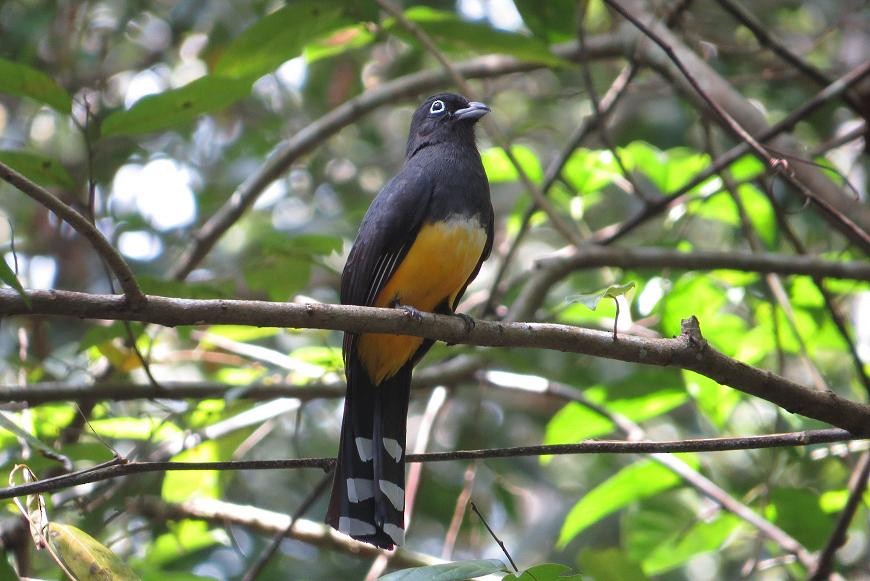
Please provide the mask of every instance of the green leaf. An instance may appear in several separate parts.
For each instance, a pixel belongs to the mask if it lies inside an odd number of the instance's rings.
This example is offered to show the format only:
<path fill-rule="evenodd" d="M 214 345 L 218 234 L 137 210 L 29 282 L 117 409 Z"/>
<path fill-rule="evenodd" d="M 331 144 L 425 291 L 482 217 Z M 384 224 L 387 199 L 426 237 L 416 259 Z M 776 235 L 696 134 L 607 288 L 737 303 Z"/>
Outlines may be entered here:
<path fill-rule="evenodd" d="M 575 12 L 577 3 L 573 0 L 514 0 L 514 4 L 521 15 L 525 24 L 534 35 L 549 43 L 573 39 L 576 33 L 575 27 L 576 17 Z"/>
<path fill-rule="evenodd" d="M 27 306 L 30 307 L 30 301 L 15 273 L 7 263 L 4 257 L 0 256 L 0 281 L 12 287 L 22 298 Z"/>
<path fill-rule="evenodd" d="M 48 536 L 57 553 L 67 568 L 79 579 L 110 579 L 114 581 L 131 581 L 140 579 L 132 569 L 108 548 L 83 531 L 73 526 L 57 523 L 50 523 Z"/>
<path fill-rule="evenodd" d="M 777 487 L 772 490 L 769 496 L 770 504 L 766 507 L 765 516 L 791 535 L 809 550 L 813 551 L 821 549 L 826 543 L 835 520 L 836 515 L 827 513 L 823 510 L 816 492 L 806 489 L 797 488 Z"/>
<path fill-rule="evenodd" d="M 499 147 L 491 147 L 482 152 L 481 156 L 488 179 L 491 183 L 514 182 L 519 181 L 519 173 L 503 149 Z M 535 183 L 540 183 L 543 174 L 540 162 L 536 154 L 530 147 L 523 145 L 511 145 L 511 152 L 527 176 Z"/>
<path fill-rule="evenodd" d="M 341 27 L 356 23 L 358 19 L 350 17 L 356 3 L 345 0 L 297 0 L 264 17 L 240 34 L 227 48 L 214 68 L 214 75 L 231 79 L 252 81 L 274 70 L 284 62 L 300 55 L 305 45 Z"/>
<path fill-rule="evenodd" d="M 169 471 L 164 475 L 161 496 L 166 502 L 183 502 L 192 498 L 219 498 L 221 492 L 219 480 L 220 471 L 215 470 L 196 470 L 192 471 Z M 171 461 L 182 462 L 209 462 L 218 460 L 218 444 L 214 441 L 206 441 L 173 457 Z"/>
<path fill-rule="evenodd" d="M 650 144 L 642 141 L 636 141 L 619 150 L 624 163 L 630 171 L 638 171 L 642 173 L 664 193 L 674 192 L 690 181 L 696 173 L 705 168 L 710 164 L 709 156 L 684 147 L 670 149 L 665 151 L 661 150 Z M 691 191 L 698 191 L 703 186 L 698 186 Z M 710 178 L 706 183 L 717 178 Z"/>
<path fill-rule="evenodd" d="M 120 439 L 164 441 L 178 436 L 183 432 L 175 424 L 152 417 L 137 418 L 133 417 L 113 417 L 103 419 L 91 420 L 89 424 L 97 434 L 105 438 Z"/>
<path fill-rule="evenodd" d="M 46 186 L 59 186 L 66 189 L 72 189 L 75 185 L 73 179 L 63 166 L 57 161 L 44 155 L 22 151 L 2 150 L 0 154 L 0 162 L 4 163 L 39 185 Z"/>
<path fill-rule="evenodd" d="M 128 336 L 124 322 L 118 321 L 106 326 L 100 325 L 96 325 L 89 328 L 85 333 L 79 343 L 79 351 L 84 351 L 92 347 L 95 347 L 118 338 L 127 338 Z M 131 329 L 135 337 L 137 334 L 137 326 L 132 326 Z"/>
<path fill-rule="evenodd" d="M 767 197 L 754 184 L 742 184 L 737 189 L 737 194 L 741 201 L 749 219 L 759 236 L 769 249 L 774 247 L 778 233 L 778 226 L 773 208 Z"/>
<path fill-rule="evenodd" d="M 742 398 L 741 392 L 732 388 L 722 385 L 714 380 L 691 371 L 683 370 L 682 374 L 685 382 L 686 390 L 694 399 L 698 407 L 716 428 L 721 428 L 725 426 L 737 404 Z"/>
<path fill-rule="evenodd" d="M 641 581 L 647 578 L 638 564 L 631 560 L 622 550 L 615 548 L 600 550 L 585 548 L 580 552 L 579 561 L 584 573 L 596 581 Z"/>
<path fill-rule="evenodd" d="M 593 150 L 581 148 L 575 151 L 567 161 L 562 173 L 564 177 L 576 191 L 585 196 L 599 191 L 622 175 L 621 171 L 612 153 L 608 150 Z"/>
<path fill-rule="evenodd" d="M 501 581 L 582 581 L 582 576 L 572 571 L 570 567 L 562 564 L 550 563 L 545 563 L 536 565 L 518 574 L 510 574 L 504 577 Z"/>
<path fill-rule="evenodd" d="M 462 581 L 486 575 L 508 571 L 506 565 L 498 559 L 462 561 L 450 563 L 400 570 L 381 577 L 379 581 Z"/>
<path fill-rule="evenodd" d="M 635 501 L 653 496 L 678 485 L 681 481 L 680 477 L 661 465 L 650 461 L 642 461 L 626 467 L 590 491 L 576 503 L 566 517 L 563 523 L 557 545 L 562 548 L 584 530 L 598 521 Z"/>
<path fill-rule="evenodd" d="M 547 424 L 543 444 L 569 444 L 611 433 L 614 428 L 612 422 L 579 403 L 573 402 L 567 404 L 553 416 Z M 624 398 L 608 400 L 595 396 L 592 388 L 586 391 L 589 399 L 615 413 L 637 422 L 641 422 L 661 415 L 683 404 L 689 398 L 683 389 L 674 387 L 661 389 L 652 392 Z M 542 455 L 542 462 L 546 462 L 550 457 Z"/>
<path fill-rule="evenodd" d="M 4 93 L 32 98 L 53 108 L 62 113 L 70 114 L 72 105 L 72 100 L 70 96 L 54 79 L 42 72 L 25 65 L 0 58 L 0 93 Z"/>
<path fill-rule="evenodd" d="M 666 541 L 655 548 L 648 557 L 643 560 L 641 564 L 644 572 L 649 576 L 659 575 L 683 565 L 690 559 L 700 554 L 718 551 L 720 548 L 740 525 L 742 521 L 737 517 L 727 513 L 721 513 L 718 517 L 709 522 L 698 522 L 686 530 L 685 523 L 680 523 L 669 530 L 675 531 Z"/>
<path fill-rule="evenodd" d="M 601 290 L 590 293 L 572 295 L 566 298 L 566 302 L 571 303 L 580 303 L 586 306 L 591 310 L 595 310 L 602 298 L 610 298 L 614 299 L 625 295 L 637 285 L 632 281 L 628 283 L 620 285 L 611 285 Z"/>
<path fill-rule="evenodd" d="M 680 277 L 659 304 L 662 331 L 665 336 L 678 336 L 681 331 L 681 320 L 692 315 L 697 316 L 705 337 L 713 346 L 727 355 L 732 356 L 740 349 L 748 329 L 746 321 L 738 315 L 728 312 L 728 299 L 725 290 L 718 285 L 713 278 L 703 273 L 686 273 Z"/>
<path fill-rule="evenodd" d="M 369 45 L 376 39 L 375 35 L 364 23 L 340 29 L 328 36 L 314 41 L 305 46 L 303 53 L 306 62 L 310 64 L 320 60 L 343 54 L 349 51 Z"/>
<path fill-rule="evenodd" d="M 213 75 L 206 75 L 182 87 L 143 97 L 128 110 L 114 112 L 105 119 L 101 128 L 102 136 L 128 135 L 141 134 L 181 127 L 193 121 L 200 115 L 220 110 L 243 98 L 249 94 L 252 81 L 248 79 L 221 78 Z"/>
<path fill-rule="evenodd" d="M 208 529 L 208 523 L 198 520 L 183 520 L 176 522 L 170 522 L 166 525 L 170 532 L 161 535 L 153 542 L 147 555 L 147 563 L 153 566 L 165 565 L 214 545 L 221 541 L 226 539 L 226 534 L 221 529 Z"/>
<path fill-rule="evenodd" d="M 470 22 L 462 20 L 453 13 L 437 10 L 422 6 L 415 6 L 405 11 L 405 17 L 416 24 L 435 40 L 441 49 L 465 51 L 476 53 L 498 53 L 513 56 L 521 60 L 558 66 L 564 64 L 563 60 L 552 54 L 546 44 L 538 39 L 521 34 L 498 30 L 484 24 Z M 384 23 L 384 28 L 413 43 L 418 42 L 391 18 Z"/>
<path fill-rule="evenodd" d="M 52 458 L 61 458 L 57 451 L 47 444 L 20 426 L 4 411 L 0 410 L 0 429 L 4 429 L 10 432 L 25 442 L 30 447 L 36 450 L 40 450 L 44 454 Z"/>

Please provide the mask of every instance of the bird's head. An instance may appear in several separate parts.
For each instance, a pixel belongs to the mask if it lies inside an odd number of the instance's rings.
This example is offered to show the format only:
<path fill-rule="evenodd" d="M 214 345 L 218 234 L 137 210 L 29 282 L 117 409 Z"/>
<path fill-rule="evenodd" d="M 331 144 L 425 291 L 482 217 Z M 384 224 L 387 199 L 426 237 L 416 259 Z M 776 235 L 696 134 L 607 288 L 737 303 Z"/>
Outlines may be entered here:
<path fill-rule="evenodd" d="M 441 142 L 467 139 L 469 143 L 474 144 L 474 134 L 473 127 L 476 122 L 490 111 L 489 107 L 479 102 L 470 102 L 463 96 L 452 93 L 440 93 L 427 98 L 414 113 L 411 123 L 407 153 L 409 157 L 416 151 L 425 146 Z"/>

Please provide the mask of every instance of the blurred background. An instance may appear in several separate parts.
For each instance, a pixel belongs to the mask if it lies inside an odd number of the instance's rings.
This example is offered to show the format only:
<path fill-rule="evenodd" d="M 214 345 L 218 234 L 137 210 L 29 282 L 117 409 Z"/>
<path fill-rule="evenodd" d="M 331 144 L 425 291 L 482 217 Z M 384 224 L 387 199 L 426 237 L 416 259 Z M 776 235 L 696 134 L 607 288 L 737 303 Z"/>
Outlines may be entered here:
<path fill-rule="evenodd" d="M 379 189 L 401 167 L 410 115 L 425 95 L 453 87 L 436 61 L 401 24 L 368 2 L 6 0 L 0 8 L 0 159 L 91 219 L 131 265 L 144 292 L 176 297 L 338 302 L 338 278 L 362 215 Z M 63 318 L 17 317 L 0 324 L 0 381 L 12 401 L 26 392 L 43 399 L 4 404 L 5 416 L 31 438 L 0 428 L 0 458 L 5 472 L 24 461 L 42 478 L 111 459 L 112 450 L 140 460 L 278 459 L 336 454 L 342 402 L 341 334 L 328 331 L 217 326 L 178 329 Z M 624 19 L 597 0 L 581 5 L 571 1 L 464 0 L 404 3 L 403 11 L 470 80 L 530 181 L 546 189 L 553 208 L 585 242 L 599 242 L 683 186 L 734 143 L 733 138 L 660 72 L 639 64 L 600 131 L 578 132 L 629 64 Z M 421 469 L 406 549 L 440 559 L 500 558 L 501 551 L 466 504 L 474 501 L 521 567 L 555 561 L 595 579 L 803 579 L 807 569 L 788 552 L 658 463 L 636 456 L 586 455 L 431 463 Z M 870 334 L 868 281 L 769 276 L 741 270 L 619 267 L 578 269 L 552 283 L 541 304 L 515 305 L 540 258 L 566 253 L 571 244 L 535 205 L 517 170 L 490 134 L 478 129 L 478 142 L 491 183 L 497 230 L 495 250 L 459 309 L 477 317 L 503 318 L 516 308 L 522 317 L 612 330 L 616 308 L 607 298 L 594 311 L 575 297 L 615 284 L 636 284 L 621 303 L 618 331 L 652 337 L 678 335 L 682 318 L 695 314 L 708 341 L 728 356 L 854 400 L 866 401 Z M 693 373 L 532 349 L 478 349 L 438 344 L 421 364 L 410 410 L 409 444 L 429 451 L 576 442 L 586 438 L 625 438 L 625 417 L 641 437 L 657 440 L 770 433 L 822 426 Z M 192 499 L 210 499 L 292 515 L 323 477 L 319 470 L 161 472 L 90 484 L 47 496 L 51 520 L 74 524 L 115 550 L 145 579 L 242 578 L 272 535 L 240 522 L 156 510 Z M 770 0 L 745 5 L 743 21 L 716 2 L 639 2 L 771 124 L 781 120 L 825 86 L 776 54 L 750 22 L 830 80 L 865 62 L 870 51 L 870 10 L 866 1 Z M 758 160 L 745 155 L 613 241 L 618 248 L 804 254 L 842 262 L 867 260 L 862 251 Z M 847 498 L 849 477 L 866 442 L 844 445 L 686 455 L 681 460 L 813 552 L 822 549 Z M 34 201 L 4 183 L 0 187 L 0 252 L 25 288 L 119 292 L 88 242 Z M 866 200 L 865 96 L 829 99 L 792 129 L 803 150 L 856 205 Z M 363 578 L 374 561 L 323 540 L 288 538 L 266 566 L 261 578 L 313 579 Z M 0 522 L 7 561 L 34 577 L 61 578 L 53 562 L 34 548 L 10 503 Z M 870 578 L 866 496 L 837 558 L 846 578 Z M 321 523 L 326 497 L 316 501 L 305 517 Z M 192 390 L 176 397 L 154 398 L 154 387 Z M 40 444 L 69 460 L 46 457 Z M 541 395 L 549 384 L 563 395 Z"/>

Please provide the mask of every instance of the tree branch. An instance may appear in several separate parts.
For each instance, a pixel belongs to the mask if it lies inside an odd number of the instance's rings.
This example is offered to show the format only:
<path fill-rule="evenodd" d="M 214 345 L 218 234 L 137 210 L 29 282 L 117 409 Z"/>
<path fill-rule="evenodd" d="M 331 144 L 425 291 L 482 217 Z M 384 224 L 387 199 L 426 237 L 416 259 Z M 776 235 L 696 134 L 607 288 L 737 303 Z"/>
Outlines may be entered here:
<path fill-rule="evenodd" d="M 289 139 L 278 146 L 266 162 L 236 189 L 225 204 L 193 234 L 191 243 L 170 271 L 169 277 L 182 280 L 200 263 L 225 232 L 250 208 L 267 186 L 281 175 L 300 157 L 313 150 L 325 140 L 377 108 L 450 84 L 451 76 L 447 70 L 435 69 L 411 74 L 386 82 L 347 101 L 296 133 Z M 489 55 L 454 64 L 454 69 L 465 78 L 487 78 L 540 69 L 547 66 L 503 56 Z M 585 53 L 580 51 L 575 42 L 555 46 L 553 52 L 556 56 L 577 62 L 592 58 L 607 58 L 620 56 L 623 48 L 621 39 L 615 35 L 595 36 L 587 40 Z"/>
<path fill-rule="evenodd" d="M 841 262 L 825 260 L 809 256 L 760 252 L 756 253 L 732 252 L 694 251 L 688 253 L 669 249 L 648 247 L 622 248 L 593 246 L 571 251 L 568 255 L 542 259 L 536 262 L 536 268 L 551 270 L 554 277 L 561 278 L 576 270 L 606 266 L 622 268 L 647 269 L 657 269 L 670 268 L 684 270 L 706 270 L 725 269 L 764 273 L 773 273 L 785 275 L 803 275 L 818 277 L 870 281 L 870 263 L 863 261 Z"/>
<path fill-rule="evenodd" d="M 167 503 L 155 497 L 145 497 L 132 498 L 127 504 L 127 510 L 155 520 L 177 520 L 192 519 L 203 520 L 218 526 L 234 525 L 241 526 L 264 535 L 275 535 L 287 530 L 291 522 L 291 517 L 281 513 L 274 512 L 248 505 L 240 505 L 212 499 L 194 499 L 179 503 Z M 333 530 L 324 524 L 300 518 L 293 523 L 293 528 L 288 532 L 287 537 L 325 548 L 342 551 L 364 558 L 372 558 L 380 554 L 381 550 L 372 545 L 356 541 Z M 414 567 L 438 564 L 445 562 L 432 556 L 399 547 L 395 552 L 391 560 L 396 567 Z"/>
<path fill-rule="evenodd" d="M 738 450 L 802 446 L 859 439 L 855 435 L 840 429 L 832 428 L 798 432 L 726 438 L 704 438 L 653 442 L 649 441 L 589 440 L 575 444 L 541 445 L 417 454 L 407 454 L 406 462 L 413 463 L 554 455 L 600 454 L 640 454 L 729 451 Z M 121 461 L 20 485 L 0 489 L 0 499 L 5 499 L 54 491 L 134 474 L 173 471 L 228 470 L 278 470 L 316 468 L 326 471 L 333 469 L 336 459 L 330 457 L 275 460 L 254 460 L 199 462 L 156 461 L 152 462 Z"/>
<path fill-rule="evenodd" d="M 95 226 L 85 217 L 51 193 L 0 161 L 0 178 L 8 183 L 55 214 L 88 241 L 118 280 L 123 292 L 132 307 L 140 307 L 145 300 L 145 296 L 140 289 L 128 264 L 118 252 Z"/>
<path fill-rule="evenodd" d="M 344 305 L 276 303 L 233 300 L 196 300 L 149 296 L 146 305 L 139 309 L 132 309 L 121 296 L 113 295 L 96 295 L 63 291 L 27 291 L 31 307 L 14 291 L 0 288 L 0 317 L 12 315 L 54 315 L 113 320 L 134 320 L 168 326 L 216 324 L 220 323 L 273 327 L 316 328 L 364 333 L 384 333 L 417 336 L 448 342 L 484 346 L 542 348 L 659 366 L 671 366 L 691 370 L 751 395 L 765 399 L 787 410 L 843 428 L 857 435 L 870 434 L 870 405 L 850 401 L 830 392 L 814 391 L 769 371 L 754 368 L 721 354 L 706 342 L 694 317 L 684 320 L 682 335 L 672 339 L 655 339 L 624 335 L 614 342 L 610 333 L 557 324 L 478 321 L 472 329 L 459 317 L 422 313 L 418 319 L 412 319 L 399 310 Z"/>
<path fill-rule="evenodd" d="M 624 11 L 626 5 L 630 6 L 630 12 L 635 21 L 653 22 L 648 28 L 673 51 L 688 74 L 684 76 L 665 52 L 658 50 L 646 50 L 638 53 L 638 60 L 654 68 L 673 81 L 676 87 L 696 103 L 701 100 L 691 79 L 702 86 L 704 97 L 712 100 L 759 142 L 765 141 L 771 129 L 758 109 L 734 89 L 732 85 L 687 47 L 666 28 L 658 24 L 637 0 L 624 0 L 621 4 Z M 795 163 L 789 165 L 789 171 L 780 173 L 781 177 L 791 185 L 803 196 L 808 196 L 824 210 L 823 215 L 839 230 L 866 251 L 870 249 L 870 208 L 846 194 L 819 169 L 809 164 Z M 800 157 L 792 152 L 799 150 L 797 141 L 792 137 L 784 135 L 772 140 L 771 145 L 778 151 L 788 152 L 789 156 Z M 643 45 L 647 38 L 644 32 L 633 27 L 620 30 L 628 46 Z M 870 63 L 865 63 L 850 71 L 849 76 L 852 80 L 870 73 Z M 846 87 L 841 85 L 842 77 L 830 86 L 838 85 L 841 93 Z M 649 209 L 638 217 L 648 219 Z M 615 6 L 613 0 L 608 0 L 608 5 Z M 664 208 L 657 208 L 656 214 Z"/>

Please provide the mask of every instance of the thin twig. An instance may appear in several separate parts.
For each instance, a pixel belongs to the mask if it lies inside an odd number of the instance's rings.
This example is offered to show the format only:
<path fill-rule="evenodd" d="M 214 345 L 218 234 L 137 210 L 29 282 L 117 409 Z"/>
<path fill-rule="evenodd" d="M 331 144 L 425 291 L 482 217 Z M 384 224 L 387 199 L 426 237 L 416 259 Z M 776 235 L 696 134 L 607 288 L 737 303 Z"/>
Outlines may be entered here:
<path fill-rule="evenodd" d="M 850 485 L 850 493 L 846 504 L 840 514 L 835 527 L 824 548 L 818 557 L 817 566 L 811 578 L 814 581 L 822 581 L 828 579 L 833 569 L 835 552 L 845 543 L 849 526 L 858 508 L 861 504 L 870 476 L 870 452 L 865 452 L 860 457 L 858 463 L 853 472 Z"/>
<path fill-rule="evenodd" d="M 4 163 L 0 162 L 0 178 L 54 213 L 62 220 L 67 223 L 90 243 L 118 280 L 129 304 L 134 308 L 140 308 L 147 300 L 138 285 L 129 266 L 123 258 L 96 227 L 84 216 L 65 203 L 50 192 L 33 182 Z"/>
<path fill-rule="evenodd" d="M 331 470 L 324 475 L 315 487 L 302 502 L 290 518 L 290 521 L 284 530 L 274 535 L 268 547 L 265 548 L 256 561 L 248 568 L 243 577 L 243 581 L 254 581 L 260 574 L 268 563 L 277 552 L 283 540 L 291 534 L 294 526 L 306 513 L 327 489 L 333 478 L 333 471 Z"/>
<path fill-rule="evenodd" d="M 465 461 L 483 459 L 551 455 L 598 454 L 606 453 L 621 454 L 708 452 L 790 447 L 862 439 L 842 429 L 825 429 L 754 436 L 691 439 L 653 442 L 649 441 L 594 440 L 571 444 L 525 446 L 418 454 L 408 454 L 407 463 L 422 462 Z M 0 499 L 5 499 L 60 490 L 87 483 L 97 482 L 129 475 L 154 472 L 216 470 L 267 470 L 312 469 L 331 470 L 335 464 L 335 457 L 274 460 L 248 460 L 201 462 L 181 462 L 167 461 L 141 462 L 133 461 L 116 464 L 114 460 L 107 464 L 18 486 L 0 489 Z"/>
<path fill-rule="evenodd" d="M 825 86 L 831 84 L 831 79 L 823 72 L 810 63 L 793 52 L 784 44 L 770 34 L 768 27 L 761 22 L 749 11 L 735 0 L 717 0 L 720 6 L 736 20 L 750 30 L 760 44 L 767 48 L 806 77 L 810 79 L 820 86 Z M 859 116 L 865 115 L 862 106 L 850 95 L 844 92 L 843 99 Z"/>
<path fill-rule="evenodd" d="M 476 504 L 472 501 L 470 505 L 473 511 L 481 521 L 489 533 L 499 546 L 509 561 L 515 572 L 520 572 L 508 551 L 505 544 L 494 532 L 488 524 L 486 520 L 476 506 Z"/>
<path fill-rule="evenodd" d="M 712 176 L 747 153 L 751 149 L 747 143 L 741 142 L 730 149 L 676 191 L 651 204 L 627 220 L 617 226 L 604 228 L 592 237 L 593 241 L 603 244 L 609 244 L 624 236 L 651 218 L 669 209 L 675 205 L 681 203 L 682 198 Z M 840 77 L 778 122 L 759 133 L 758 140 L 765 142 L 791 129 L 800 121 L 831 100 L 837 97 L 850 87 L 870 74 L 870 61 L 857 66 Z"/>

